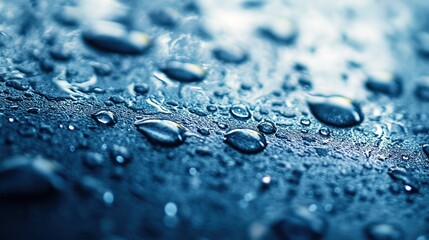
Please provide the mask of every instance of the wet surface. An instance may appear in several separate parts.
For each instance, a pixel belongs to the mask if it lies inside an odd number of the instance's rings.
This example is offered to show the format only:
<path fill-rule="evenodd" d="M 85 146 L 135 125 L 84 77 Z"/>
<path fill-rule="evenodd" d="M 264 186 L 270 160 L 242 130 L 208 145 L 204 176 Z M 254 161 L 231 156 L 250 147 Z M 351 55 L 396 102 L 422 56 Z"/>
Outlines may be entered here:
<path fill-rule="evenodd" d="M 216 1 L 127 1 L 101 0 L 27 1 L 0 1 L 0 235 L 0 239 L 378 239 L 428 239 L 429 235 L 429 85 L 428 81 L 429 69 L 429 7 L 420 1 L 315 1 L 310 4 L 299 1 L 232 0 L 220 4 Z"/>

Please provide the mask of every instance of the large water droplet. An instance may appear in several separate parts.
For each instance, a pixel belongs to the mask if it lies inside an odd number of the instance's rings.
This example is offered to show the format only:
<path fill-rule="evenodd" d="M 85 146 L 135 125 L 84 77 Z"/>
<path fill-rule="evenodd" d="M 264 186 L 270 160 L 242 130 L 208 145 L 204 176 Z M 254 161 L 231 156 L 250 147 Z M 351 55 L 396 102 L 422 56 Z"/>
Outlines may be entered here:
<path fill-rule="evenodd" d="M 110 111 L 102 110 L 92 114 L 92 118 L 99 123 L 106 125 L 111 126 L 117 123 L 117 119 L 114 113 Z"/>
<path fill-rule="evenodd" d="M 197 65 L 191 63 L 176 61 L 171 61 L 167 63 L 165 67 L 161 68 L 161 71 L 165 74 L 170 78 L 181 82 L 194 82 L 201 81 L 205 78 L 207 74 L 205 70 L 201 67 Z"/>
<path fill-rule="evenodd" d="M 236 129 L 230 131 L 226 133 L 224 141 L 229 145 L 235 149 L 243 153 L 251 154 L 255 154 L 260 152 L 264 150 L 267 145 L 267 143 L 264 135 L 256 131 L 248 129 Z"/>
<path fill-rule="evenodd" d="M 148 138 L 152 143 L 161 145 L 166 146 L 177 146 L 183 143 L 185 139 L 185 135 L 186 129 L 179 124 L 172 121 L 166 120 L 140 120 L 135 122 L 138 130 L 140 132 Z"/>
<path fill-rule="evenodd" d="M 393 97 L 398 97 L 402 92 L 402 83 L 400 78 L 396 75 L 392 73 L 384 71 L 374 71 L 369 74 L 366 82 L 366 86 L 368 90 L 378 93 L 384 94 Z"/>
<path fill-rule="evenodd" d="M 373 240 L 396 240 L 403 239 L 403 233 L 401 229 L 394 225 L 383 223 L 371 223 L 365 227 L 364 231 L 368 239 Z"/>
<path fill-rule="evenodd" d="M 61 191 L 64 183 L 63 180 L 58 173 L 58 166 L 50 161 L 40 157 L 34 159 L 24 156 L 17 156 L 3 161 L 0 165 L 0 198 L 29 198 L 47 196 Z"/>
<path fill-rule="evenodd" d="M 309 107 L 312 114 L 320 121 L 326 124 L 337 127 L 343 128 L 355 126 L 359 124 L 363 121 L 364 117 L 359 105 L 355 103 L 351 100 L 347 98 L 340 96 L 322 96 L 318 95 L 316 96 L 310 96 L 308 102 Z"/>
<path fill-rule="evenodd" d="M 213 56 L 217 59 L 225 63 L 240 64 L 244 62 L 248 59 L 248 55 L 246 51 L 242 48 L 238 46 L 234 45 L 222 45 L 224 46 L 219 46 L 214 49 L 213 50 Z"/>
<path fill-rule="evenodd" d="M 96 21 L 88 28 L 83 31 L 82 35 L 85 41 L 91 45 L 99 49 L 112 52 L 127 54 L 136 54 L 141 53 L 149 47 L 150 43 L 150 39 L 145 33 L 138 31 L 133 30 L 129 30 L 124 26 L 118 23 L 106 21 Z"/>

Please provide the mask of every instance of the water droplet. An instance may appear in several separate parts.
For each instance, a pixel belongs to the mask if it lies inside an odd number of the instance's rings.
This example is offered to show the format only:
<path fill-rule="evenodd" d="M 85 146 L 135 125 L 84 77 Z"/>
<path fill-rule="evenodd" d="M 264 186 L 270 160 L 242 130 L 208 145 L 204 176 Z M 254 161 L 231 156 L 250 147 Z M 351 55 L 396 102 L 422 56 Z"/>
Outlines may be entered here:
<path fill-rule="evenodd" d="M 417 35 L 415 41 L 416 39 L 416 47 L 417 51 L 421 56 L 425 57 L 429 57 L 429 32 L 425 31 L 420 31 Z"/>
<path fill-rule="evenodd" d="M 88 152 L 84 155 L 83 160 L 83 162 L 86 167 L 90 169 L 100 168 L 104 161 L 104 157 L 100 153 L 94 152 Z"/>
<path fill-rule="evenodd" d="M 292 44 L 295 42 L 298 35 L 298 31 L 297 27 L 295 23 L 288 19 L 281 19 L 283 20 L 278 20 L 270 23 L 270 25 L 264 26 L 259 29 L 260 34 L 265 37 L 271 40 L 280 44 L 285 44 L 287 45 Z"/>
<path fill-rule="evenodd" d="M 256 131 L 248 129 L 236 129 L 230 131 L 225 134 L 225 142 L 232 147 L 237 150 L 243 153 L 251 154 L 255 154 L 261 152 L 266 148 L 267 144 L 265 137 L 260 133 Z"/>
<path fill-rule="evenodd" d="M 330 136 L 330 130 L 326 127 L 322 127 L 319 129 L 319 133 L 323 136 L 326 137 Z"/>
<path fill-rule="evenodd" d="M 396 226 L 391 224 L 383 223 L 371 223 L 365 227 L 364 231 L 368 239 L 373 240 L 396 240 L 403 239 L 403 235 L 402 230 L 401 230 Z"/>
<path fill-rule="evenodd" d="M 177 146 L 182 144 L 185 140 L 185 135 L 186 129 L 179 124 L 172 121 L 166 120 L 139 120 L 135 122 L 135 124 L 139 132 L 146 136 L 152 143 L 161 145 L 166 146 Z"/>
<path fill-rule="evenodd" d="M 235 105 L 230 108 L 230 112 L 232 116 L 241 119 L 246 119 L 250 118 L 251 115 L 250 112 L 246 106 L 242 104 L 238 104 L 240 105 Z"/>
<path fill-rule="evenodd" d="M 425 154 L 428 159 L 429 157 L 429 144 L 425 144 L 422 146 L 422 150 L 424 154 Z"/>
<path fill-rule="evenodd" d="M 343 128 L 350 127 L 358 125 L 363 121 L 364 117 L 359 105 L 355 103 L 351 100 L 347 98 L 340 96 L 323 96 L 320 95 L 316 96 L 310 96 L 308 102 L 309 107 L 312 114 L 320 121 L 331 126 Z"/>
<path fill-rule="evenodd" d="M 258 126 L 258 130 L 262 132 L 262 133 L 269 134 L 273 134 L 278 130 L 273 122 L 265 121 L 263 122 L 261 122 Z"/>
<path fill-rule="evenodd" d="M 112 205 L 114 201 L 114 196 L 112 192 L 111 191 L 108 191 L 104 192 L 102 196 L 103 202 L 107 205 Z"/>
<path fill-rule="evenodd" d="M 111 149 L 110 150 L 110 156 L 113 161 L 118 164 L 123 165 L 127 164 L 131 161 L 132 157 L 131 153 L 129 151 L 126 147 L 117 145 L 113 145 Z"/>
<path fill-rule="evenodd" d="M 5 83 L 5 84 L 7 87 L 11 87 L 17 90 L 21 91 L 25 91 L 29 89 L 29 85 L 25 84 L 20 81 L 16 80 L 10 80 Z"/>
<path fill-rule="evenodd" d="M 119 53 L 128 54 L 136 54 L 141 53 L 149 47 L 150 43 L 150 39 L 145 33 L 138 31 L 132 30 L 128 30 L 125 26 L 118 23 L 106 21 L 97 21 L 92 25 L 83 31 L 82 36 L 86 42 L 92 46 L 102 50 Z"/>
<path fill-rule="evenodd" d="M 24 156 L 15 156 L 0 163 L 0 198 L 6 199 L 23 198 L 29 198 L 40 197 L 55 194 L 62 190 L 64 183 L 59 174 L 58 166 L 54 163 L 41 157 L 38 157 L 34 159 Z"/>
<path fill-rule="evenodd" d="M 234 45 L 222 45 L 224 46 L 219 46 L 214 49 L 213 50 L 213 56 L 220 61 L 224 62 L 225 63 L 240 64 L 244 62 L 248 59 L 248 55 L 246 51 L 242 48 L 238 46 Z"/>
<path fill-rule="evenodd" d="M 429 101 L 429 77 L 423 77 L 417 84 L 415 91 L 415 93 L 416 97 L 422 101 Z"/>
<path fill-rule="evenodd" d="M 311 123 L 310 119 L 305 117 L 303 117 L 302 119 L 301 117 L 300 123 L 304 126 L 309 126 Z"/>
<path fill-rule="evenodd" d="M 322 239 L 325 234 L 327 230 L 328 225 L 326 221 L 308 210 L 307 208 L 301 207 L 296 209 L 292 210 L 282 219 L 276 222 L 273 226 L 273 230 L 276 235 L 282 239 Z"/>
<path fill-rule="evenodd" d="M 117 123 L 117 119 L 114 113 L 110 111 L 102 110 L 96 113 L 92 114 L 92 118 L 99 123 L 109 126 L 112 126 L 116 124 Z"/>
<path fill-rule="evenodd" d="M 390 72 L 382 71 L 374 71 L 369 74 L 366 82 L 366 86 L 368 90 L 378 93 L 384 94 L 393 97 L 397 97 L 401 95 L 402 91 L 402 81 L 397 75 Z"/>
<path fill-rule="evenodd" d="M 178 210 L 177 206 L 176 204 L 172 202 L 169 202 L 165 205 L 164 210 L 166 215 L 172 217 L 176 215 Z"/>
<path fill-rule="evenodd" d="M 138 94 L 139 94 L 143 95 L 149 92 L 149 86 L 145 83 L 139 83 L 134 85 L 134 91 Z"/>
<path fill-rule="evenodd" d="M 119 95 L 114 95 L 110 97 L 109 100 L 116 104 L 126 103 L 124 102 L 126 102 L 125 98 Z"/>
<path fill-rule="evenodd" d="M 170 78 L 181 82 L 196 82 L 201 81 L 205 78 L 207 74 L 205 70 L 201 67 L 197 65 L 191 63 L 175 61 L 171 61 L 167 63 L 165 67 L 161 68 L 161 71 L 165 74 Z"/>
<path fill-rule="evenodd" d="M 393 179 L 401 182 L 404 186 L 405 191 L 411 193 L 415 193 L 419 191 L 410 175 L 409 174 L 406 170 L 406 169 L 399 167 L 392 167 L 388 169 L 388 175 Z"/>

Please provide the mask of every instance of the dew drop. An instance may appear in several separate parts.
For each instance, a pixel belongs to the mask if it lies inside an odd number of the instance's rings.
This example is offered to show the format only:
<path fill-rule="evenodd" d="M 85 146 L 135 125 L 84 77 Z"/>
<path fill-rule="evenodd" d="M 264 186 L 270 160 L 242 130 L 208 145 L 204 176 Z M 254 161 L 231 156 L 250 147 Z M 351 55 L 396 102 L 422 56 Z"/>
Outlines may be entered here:
<path fill-rule="evenodd" d="M 273 22 L 269 25 L 264 26 L 259 28 L 259 32 L 262 36 L 275 42 L 281 44 L 289 45 L 294 43 L 295 42 L 298 35 L 298 30 L 296 24 L 290 20 L 286 19 L 281 19 L 283 20 L 278 20 Z"/>
<path fill-rule="evenodd" d="M 248 55 L 246 51 L 242 48 L 238 46 L 234 45 L 222 45 L 224 46 L 219 46 L 213 49 L 213 55 L 216 59 L 225 63 L 238 64 L 240 64 L 244 62 L 248 59 Z"/>
<path fill-rule="evenodd" d="M 250 118 L 251 115 L 250 112 L 246 106 L 242 104 L 238 104 L 240 105 L 235 105 L 230 108 L 230 112 L 233 117 L 240 119 L 246 119 Z"/>
<path fill-rule="evenodd" d="M 102 110 L 92 114 L 92 118 L 99 123 L 109 126 L 112 126 L 116 124 L 117 123 L 117 119 L 114 113 L 110 111 Z"/>
<path fill-rule="evenodd" d="M 276 222 L 273 226 L 273 230 L 276 235 L 282 239 L 322 239 L 326 232 L 328 227 L 327 223 L 324 219 L 319 217 L 305 208 L 301 207 L 291 211 L 283 218 Z"/>
<path fill-rule="evenodd" d="M 196 82 L 201 81 L 205 78 L 207 74 L 205 70 L 201 67 L 195 64 L 186 62 L 175 61 L 171 61 L 167 63 L 165 67 L 161 68 L 161 71 L 165 74 L 170 78 L 181 82 Z"/>
<path fill-rule="evenodd" d="M 390 72 L 384 71 L 374 71 L 369 74 L 366 83 L 366 88 L 371 91 L 377 93 L 384 94 L 393 97 L 397 97 L 401 95 L 402 91 L 402 82 L 400 78 L 396 75 Z"/>
<path fill-rule="evenodd" d="M 424 154 L 425 154 L 428 159 L 429 157 L 429 144 L 425 144 L 422 146 L 422 150 Z"/>
<path fill-rule="evenodd" d="M 305 126 L 309 126 L 311 123 L 310 119 L 305 117 L 303 117 L 300 121 L 301 125 Z"/>
<path fill-rule="evenodd" d="M 373 240 L 396 240 L 403 239 L 403 235 L 402 230 L 400 230 L 397 226 L 385 223 L 371 223 L 365 227 L 364 231 L 368 239 Z"/>
<path fill-rule="evenodd" d="M 262 133 L 269 134 L 274 134 L 277 130 L 277 129 L 274 123 L 267 121 L 263 121 L 265 122 L 261 122 L 258 126 L 258 130 L 262 132 Z"/>
<path fill-rule="evenodd" d="M 364 120 L 364 116 L 359 105 L 351 100 L 347 98 L 340 96 L 323 96 L 319 95 L 315 96 L 311 95 L 308 100 L 308 103 L 311 113 L 320 121 L 326 124 L 336 127 L 344 128 L 351 127 L 358 125 Z"/>
<path fill-rule="evenodd" d="M 417 84 L 415 91 L 415 94 L 418 99 L 422 101 L 429 101 L 429 77 L 423 77 Z"/>
<path fill-rule="evenodd" d="M 117 145 L 113 145 L 111 149 L 110 150 L 110 156 L 113 161 L 118 164 L 123 165 L 127 164 L 131 161 L 132 157 L 131 153 L 129 151 L 126 147 Z"/>
<path fill-rule="evenodd" d="M 260 133 L 256 131 L 248 129 L 236 129 L 228 132 L 225 135 L 224 141 L 233 148 L 243 153 L 251 154 L 255 154 L 260 152 L 264 150 L 267 146 L 267 142 L 264 136 Z"/>
<path fill-rule="evenodd" d="M 135 122 L 138 131 L 148 138 L 148 140 L 155 144 L 158 144 L 164 146 L 178 146 L 182 144 L 185 140 L 186 136 L 185 135 L 186 129 L 178 123 L 172 121 L 166 120 L 139 120 Z"/>

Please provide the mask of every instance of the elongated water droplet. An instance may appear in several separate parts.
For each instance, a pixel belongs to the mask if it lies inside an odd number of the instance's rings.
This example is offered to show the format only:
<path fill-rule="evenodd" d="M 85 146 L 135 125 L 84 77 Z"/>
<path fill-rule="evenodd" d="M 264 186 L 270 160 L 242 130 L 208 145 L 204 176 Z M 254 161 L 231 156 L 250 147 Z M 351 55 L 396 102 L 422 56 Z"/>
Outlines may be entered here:
<path fill-rule="evenodd" d="M 298 31 L 297 27 L 295 23 L 288 19 L 281 19 L 283 20 L 278 20 L 270 23 L 270 25 L 267 25 L 259 28 L 259 31 L 261 35 L 271 40 L 280 44 L 284 44 L 286 45 L 293 44 L 295 41 L 298 35 Z"/>
<path fill-rule="evenodd" d="M 397 97 L 401 95 L 402 91 L 402 82 L 400 78 L 396 75 L 392 73 L 384 71 L 375 71 L 370 73 L 367 79 L 366 84 L 367 89 L 374 92 L 384 94 L 393 97 Z"/>
<path fill-rule="evenodd" d="M 247 129 L 236 129 L 230 131 L 226 133 L 224 141 L 229 145 L 235 149 L 243 153 L 251 154 L 255 154 L 261 152 L 266 148 L 267 144 L 265 136 L 258 132 L 253 130 Z"/>
<path fill-rule="evenodd" d="M 138 131 L 148 138 L 148 140 L 155 144 L 158 144 L 164 146 L 177 146 L 182 144 L 185 140 L 185 135 L 186 129 L 179 124 L 172 121 L 166 120 L 140 120 L 135 122 L 135 124 L 137 127 Z"/>
<path fill-rule="evenodd" d="M 371 223 L 365 227 L 364 231 L 368 239 L 373 240 L 399 240 L 404 238 L 403 233 L 401 229 L 394 225 L 385 223 Z"/>
<path fill-rule="evenodd" d="M 268 134 L 272 134 L 276 132 L 278 130 L 273 122 L 265 121 L 263 122 L 261 122 L 258 126 L 258 130 L 262 132 L 263 133 Z"/>
<path fill-rule="evenodd" d="M 114 113 L 110 111 L 102 110 L 92 114 L 92 118 L 99 123 L 110 126 L 114 125 L 117 123 L 117 119 Z"/>
<path fill-rule="evenodd" d="M 244 62 L 248 59 L 248 55 L 246 51 L 240 47 L 235 45 L 221 45 L 223 46 L 219 46 L 214 49 L 213 50 L 213 56 L 220 61 L 224 62 L 225 63 L 240 64 Z"/>
<path fill-rule="evenodd" d="M 165 74 L 170 78 L 181 82 L 196 82 L 201 81 L 205 78 L 207 74 L 205 70 L 201 67 L 197 65 L 191 63 L 176 61 L 171 61 L 167 63 L 165 67 L 161 68 L 161 71 Z"/>
<path fill-rule="evenodd" d="M 112 52 L 127 54 L 136 54 L 141 53 L 149 47 L 150 43 L 150 39 L 145 33 L 138 31 L 133 30 L 129 30 L 124 26 L 118 23 L 106 21 L 98 21 L 93 23 L 90 27 L 84 30 L 82 34 L 84 40 L 91 45 L 101 50 Z"/>
<path fill-rule="evenodd" d="M 0 198 L 6 199 L 23 198 L 29 198 L 40 197 L 54 194 L 61 191 L 64 183 L 59 174 L 58 167 L 55 163 L 40 157 L 33 159 L 23 156 L 17 156 L 3 161 L 0 165 Z"/>
<path fill-rule="evenodd" d="M 315 96 L 310 96 L 308 100 L 308 104 L 311 112 L 318 120 L 326 124 L 336 127 L 344 128 L 359 125 L 363 121 L 364 117 L 359 105 L 355 103 L 351 100 L 347 98 L 340 96 L 324 96 L 319 95 Z"/>

